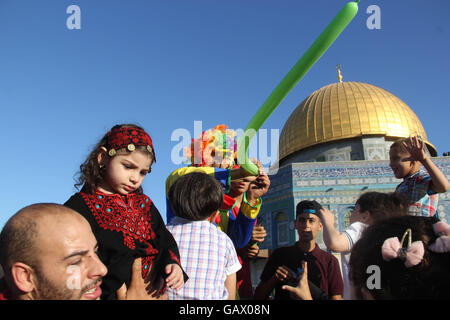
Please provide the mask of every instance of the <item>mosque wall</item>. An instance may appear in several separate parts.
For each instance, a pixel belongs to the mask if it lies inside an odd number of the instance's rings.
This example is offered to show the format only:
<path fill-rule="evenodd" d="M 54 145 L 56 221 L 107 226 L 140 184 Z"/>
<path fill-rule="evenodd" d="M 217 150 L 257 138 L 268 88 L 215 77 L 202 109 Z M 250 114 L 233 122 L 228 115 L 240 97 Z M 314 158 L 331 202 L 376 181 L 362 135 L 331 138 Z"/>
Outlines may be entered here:
<path fill-rule="evenodd" d="M 389 149 L 394 140 L 386 140 L 384 136 L 365 136 L 361 137 L 341 140 L 338 141 L 325 143 L 298 151 L 286 157 L 282 162 L 283 165 L 302 162 L 324 162 L 366 160 L 389 160 Z"/>
<path fill-rule="evenodd" d="M 358 197 L 363 193 L 369 191 L 392 192 L 401 181 L 393 176 L 388 160 L 368 160 L 366 161 L 314 162 L 300 163 L 291 163 L 280 168 L 276 174 L 270 176 L 271 182 L 270 190 L 264 197 L 258 222 L 263 224 L 268 233 L 266 240 L 259 247 L 272 250 L 278 247 L 290 245 L 298 240 L 294 225 L 295 217 L 295 205 L 302 200 L 316 200 L 331 211 L 335 216 L 336 228 L 342 231 L 349 225 L 349 216 Z M 450 223 L 450 192 L 440 194 L 438 209 L 439 218 Z M 432 160 L 450 180 L 450 157 L 436 157 Z M 324 248 L 321 233 L 316 240 L 320 247 Z"/>
<path fill-rule="evenodd" d="M 288 156 L 282 161 L 283 165 L 301 162 L 315 162 L 338 161 L 364 160 L 364 155 L 362 147 L 361 138 L 357 138 L 353 139 L 349 139 L 336 141 L 313 146 L 313 147 L 301 150 Z"/>

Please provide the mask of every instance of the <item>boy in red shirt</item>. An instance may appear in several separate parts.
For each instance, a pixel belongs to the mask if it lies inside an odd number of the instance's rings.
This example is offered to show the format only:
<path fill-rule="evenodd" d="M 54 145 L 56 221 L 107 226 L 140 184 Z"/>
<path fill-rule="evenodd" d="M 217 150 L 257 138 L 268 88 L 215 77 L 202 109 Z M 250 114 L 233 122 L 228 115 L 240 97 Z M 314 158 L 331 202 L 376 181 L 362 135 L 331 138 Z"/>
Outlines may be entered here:
<path fill-rule="evenodd" d="M 299 239 L 293 246 L 278 248 L 271 255 L 260 277 L 261 281 L 255 292 L 255 299 L 267 299 L 272 290 L 275 289 L 275 299 L 291 299 L 290 293 L 282 288 L 283 285 L 287 284 L 291 281 L 295 280 L 297 271 L 299 271 L 302 266 L 303 261 L 306 261 L 308 266 L 308 279 L 310 283 L 310 287 L 319 287 L 329 299 L 338 300 L 342 299 L 343 289 L 343 282 L 337 258 L 331 254 L 320 249 L 316 242 L 317 232 L 323 228 L 318 214 L 322 207 L 318 202 L 306 200 L 297 204 L 296 211 L 296 228 L 298 233 Z"/>

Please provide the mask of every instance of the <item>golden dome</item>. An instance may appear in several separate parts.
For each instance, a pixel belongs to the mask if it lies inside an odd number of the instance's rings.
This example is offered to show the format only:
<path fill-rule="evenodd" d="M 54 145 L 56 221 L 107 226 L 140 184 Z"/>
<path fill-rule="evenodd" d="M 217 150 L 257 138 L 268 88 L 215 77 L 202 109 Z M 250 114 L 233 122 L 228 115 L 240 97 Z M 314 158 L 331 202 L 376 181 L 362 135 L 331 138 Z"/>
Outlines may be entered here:
<path fill-rule="evenodd" d="M 403 138 L 413 135 L 420 135 L 426 142 L 432 156 L 436 154 L 436 148 L 427 141 L 426 133 L 420 121 L 411 108 L 400 99 L 391 93 L 379 87 L 365 83 L 357 82 L 340 82 L 325 86 L 314 92 L 297 107 L 286 122 L 281 133 L 279 144 L 279 158 L 282 159 L 295 152 L 311 146 L 333 141 L 370 135 L 382 135 L 388 138 Z"/>

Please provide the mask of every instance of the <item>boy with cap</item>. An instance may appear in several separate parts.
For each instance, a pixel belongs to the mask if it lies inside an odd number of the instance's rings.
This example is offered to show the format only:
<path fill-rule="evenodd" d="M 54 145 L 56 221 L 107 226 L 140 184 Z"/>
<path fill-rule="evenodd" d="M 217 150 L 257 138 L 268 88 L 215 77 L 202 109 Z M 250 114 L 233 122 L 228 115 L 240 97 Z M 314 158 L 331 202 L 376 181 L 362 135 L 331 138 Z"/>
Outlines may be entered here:
<path fill-rule="evenodd" d="M 331 254 L 320 249 L 316 242 L 317 233 L 322 229 L 321 221 L 318 215 L 322 207 L 318 202 L 314 201 L 305 200 L 298 203 L 296 209 L 296 217 L 295 226 L 298 233 L 299 239 L 294 245 L 287 247 L 282 247 L 275 250 L 269 258 L 263 271 L 260 277 L 261 281 L 255 292 L 255 299 L 267 299 L 271 291 L 275 289 L 275 299 L 291 299 L 290 293 L 282 288 L 282 286 L 291 282 L 295 281 L 301 271 L 302 261 L 307 262 L 308 268 L 308 279 L 311 287 L 319 287 L 329 299 L 338 300 L 342 299 L 343 289 L 343 282 L 337 258 Z"/>

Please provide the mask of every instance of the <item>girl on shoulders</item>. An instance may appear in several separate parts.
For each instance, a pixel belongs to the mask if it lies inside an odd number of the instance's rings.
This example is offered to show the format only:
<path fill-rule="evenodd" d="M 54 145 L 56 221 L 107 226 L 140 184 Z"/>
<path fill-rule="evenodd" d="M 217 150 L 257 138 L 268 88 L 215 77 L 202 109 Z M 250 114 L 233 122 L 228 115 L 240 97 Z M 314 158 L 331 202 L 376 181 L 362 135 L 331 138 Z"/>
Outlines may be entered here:
<path fill-rule="evenodd" d="M 124 284 L 128 287 L 131 277 L 132 264 L 135 258 L 142 258 L 142 277 L 152 284 L 152 297 L 159 297 L 167 286 L 177 289 L 182 287 L 187 278 L 180 264 L 178 247 L 170 232 L 166 228 L 161 216 L 151 199 L 143 193 L 142 184 L 147 174 L 151 172 L 151 166 L 156 160 L 153 144 L 149 135 L 140 127 L 133 124 L 115 125 L 97 144 L 86 160 L 80 167 L 80 174 L 76 188 L 83 186 L 80 192 L 74 195 L 64 204 L 83 215 L 89 222 L 99 244 L 100 257 L 108 268 L 108 272 L 102 283 L 102 299 L 115 299 L 117 290 Z"/>

